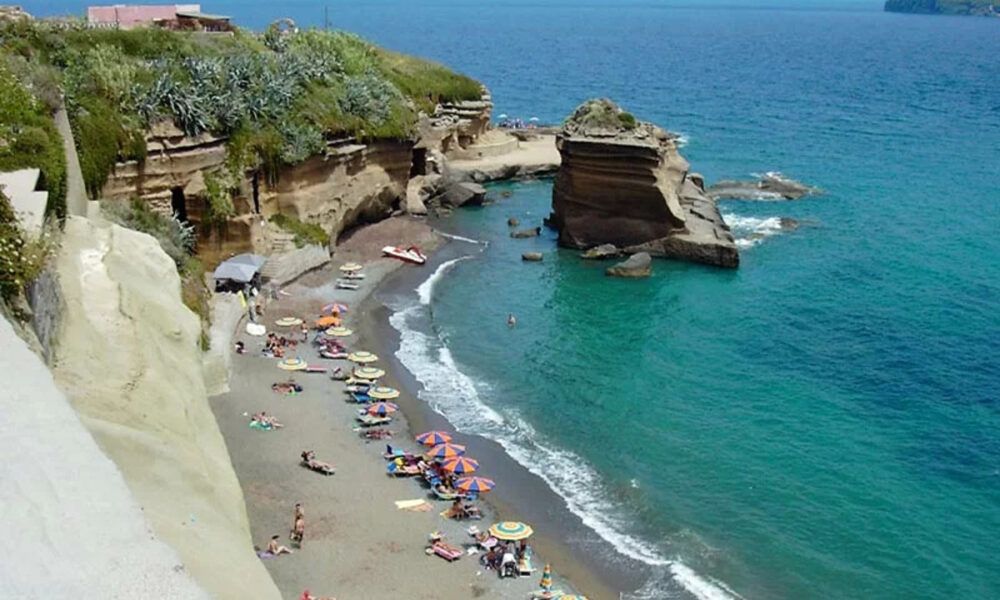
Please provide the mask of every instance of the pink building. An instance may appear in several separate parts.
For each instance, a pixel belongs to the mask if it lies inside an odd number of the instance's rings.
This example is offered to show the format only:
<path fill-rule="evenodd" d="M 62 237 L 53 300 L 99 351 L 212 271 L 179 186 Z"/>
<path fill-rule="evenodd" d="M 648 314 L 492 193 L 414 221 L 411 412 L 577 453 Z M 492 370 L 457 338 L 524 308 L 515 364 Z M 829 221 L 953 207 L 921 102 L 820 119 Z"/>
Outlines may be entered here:
<path fill-rule="evenodd" d="M 200 14 L 202 7 L 198 4 L 184 4 L 182 5 L 128 5 L 92 6 L 87 8 L 87 20 L 90 25 L 96 27 L 117 27 L 123 29 L 155 25 L 156 23 L 176 22 L 178 13 L 193 14 Z"/>

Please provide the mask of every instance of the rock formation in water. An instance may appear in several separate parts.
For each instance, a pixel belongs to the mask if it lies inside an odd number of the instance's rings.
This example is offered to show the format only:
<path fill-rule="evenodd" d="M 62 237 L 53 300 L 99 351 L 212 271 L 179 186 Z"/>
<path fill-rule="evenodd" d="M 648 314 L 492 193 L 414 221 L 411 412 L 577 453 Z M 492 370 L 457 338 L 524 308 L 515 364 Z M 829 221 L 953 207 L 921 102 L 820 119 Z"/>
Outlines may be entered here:
<path fill-rule="evenodd" d="M 784 176 L 780 173 L 769 172 L 752 181 L 728 180 L 719 181 L 704 190 L 712 199 L 747 200 L 795 200 L 822 193 L 819 188 L 809 186 Z"/>
<path fill-rule="evenodd" d="M 243 495 L 229 459 L 228 452 L 208 402 L 201 355 L 199 318 L 181 302 L 180 281 L 174 263 L 151 236 L 109 224 L 71 216 L 67 220 L 57 261 L 58 293 L 63 299 L 52 374 L 106 455 L 116 463 L 156 534 L 176 551 L 189 574 L 215 597 L 276 598 L 280 595 L 253 550 Z"/>
<path fill-rule="evenodd" d="M 732 235 L 712 199 L 688 175 L 689 165 L 677 150 L 674 136 L 652 124 L 638 121 L 609 100 L 592 100 L 580 106 L 566 123 L 556 138 L 562 164 L 555 181 L 550 224 L 559 231 L 559 242 L 565 246 L 583 249 L 602 244 L 614 244 L 628 253 L 647 252 L 653 256 L 673 258 L 726 267 L 738 267 L 739 254 Z"/>
<path fill-rule="evenodd" d="M 651 257 L 648 253 L 641 252 L 632 255 L 624 261 L 607 268 L 605 272 L 607 276 L 626 278 L 643 278 L 651 276 L 652 272 Z"/>

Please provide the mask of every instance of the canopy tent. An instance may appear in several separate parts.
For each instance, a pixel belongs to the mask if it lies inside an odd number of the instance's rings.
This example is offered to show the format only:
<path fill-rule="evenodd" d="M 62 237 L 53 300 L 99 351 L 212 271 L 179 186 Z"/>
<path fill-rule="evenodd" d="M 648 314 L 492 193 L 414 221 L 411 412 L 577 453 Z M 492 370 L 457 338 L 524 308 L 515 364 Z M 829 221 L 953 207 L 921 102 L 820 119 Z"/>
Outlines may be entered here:
<path fill-rule="evenodd" d="M 258 273 L 265 262 L 266 258 L 258 255 L 250 254 L 240 254 L 220 263 L 213 273 L 213 278 L 218 281 L 221 280 L 228 280 L 240 283 L 250 283 Z"/>

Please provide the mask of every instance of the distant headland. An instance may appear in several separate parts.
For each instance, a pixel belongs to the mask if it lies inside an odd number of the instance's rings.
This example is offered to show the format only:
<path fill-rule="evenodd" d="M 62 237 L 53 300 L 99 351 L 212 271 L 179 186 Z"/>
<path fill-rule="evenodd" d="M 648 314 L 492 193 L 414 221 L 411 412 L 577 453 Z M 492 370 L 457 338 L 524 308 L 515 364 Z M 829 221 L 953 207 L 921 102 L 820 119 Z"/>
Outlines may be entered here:
<path fill-rule="evenodd" d="M 1000 17 L 1000 3 L 995 4 L 993 0 L 886 0 L 884 7 L 885 11 L 892 12 L 923 14 L 961 15 Z"/>

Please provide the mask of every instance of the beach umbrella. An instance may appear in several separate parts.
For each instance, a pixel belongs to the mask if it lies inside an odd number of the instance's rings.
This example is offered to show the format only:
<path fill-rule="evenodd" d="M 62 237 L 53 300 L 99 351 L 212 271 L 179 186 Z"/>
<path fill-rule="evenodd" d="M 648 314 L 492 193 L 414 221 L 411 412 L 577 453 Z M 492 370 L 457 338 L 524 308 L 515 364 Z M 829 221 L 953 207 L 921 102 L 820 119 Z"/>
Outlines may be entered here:
<path fill-rule="evenodd" d="M 545 591 L 550 591 L 552 586 L 551 565 L 547 563 L 544 568 L 543 572 L 542 577 L 539 584 L 541 588 Z"/>
<path fill-rule="evenodd" d="M 337 337 L 345 337 L 353 335 L 353 330 L 347 328 L 342 326 L 338 326 L 330 328 L 325 331 L 326 335 Z"/>
<path fill-rule="evenodd" d="M 378 361 L 378 356 L 370 352 L 364 351 L 357 351 L 349 354 L 347 359 L 355 363 L 364 364 Z"/>
<path fill-rule="evenodd" d="M 541 120 L 537 117 L 532 117 L 528 120 L 531 122 L 537 122 Z"/>
<path fill-rule="evenodd" d="M 294 358 L 288 358 L 281 360 L 278 364 L 278 368 L 289 371 L 297 371 L 306 369 L 308 365 L 303 359 L 296 357 Z"/>
<path fill-rule="evenodd" d="M 526 523 L 509 521 L 494 524 L 489 529 L 489 534 L 500 540 L 509 541 L 517 541 L 529 538 L 533 533 L 533 529 Z"/>
<path fill-rule="evenodd" d="M 388 402 L 378 402 L 369 407 L 366 412 L 372 416 L 386 416 L 395 412 L 398 410 L 398 405 Z"/>
<path fill-rule="evenodd" d="M 429 431 L 416 436 L 416 441 L 422 445 L 431 446 L 436 446 L 442 444 L 447 443 L 452 441 L 452 437 L 449 433 L 442 431 Z"/>
<path fill-rule="evenodd" d="M 456 480 L 455 487 L 464 492 L 473 492 L 481 494 L 491 491 L 496 485 L 494 481 L 490 479 L 476 476 L 471 476 L 467 477 L 462 477 Z"/>
<path fill-rule="evenodd" d="M 315 321 L 315 326 L 318 328 L 326 328 L 340 326 L 341 322 L 340 318 L 335 316 L 325 316 L 320 318 Z"/>
<path fill-rule="evenodd" d="M 497 115 L 499 119 L 504 119 L 508 118 L 508 115 L 504 113 L 504 114 Z"/>
<path fill-rule="evenodd" d="M 399 397 L 401 393 L 397 389 L 385 386 L 378 386 L 368 391 L 369 396 L 377 400 L 391 400 Z"/>
<path fill-rule="evenodd" d="M 462 456 L 457 456 L 459 457 L 450 458 L 444 461 L 442 468 L 449 472 L 459 474 L 466 474 L 475 472 L 479 467 L 479 463 L 474 459 Z"/>
<path fill-rule="evenodd" d="M 384 370 L 372 367 L 359 367 L 354 369 L 353 373 L 355 377 L 361 379 L 374 380 L 386 375 Z"/>
<path fill-rule="evenodd" d="M 291 327 L 300 325 L 303 323 L 302 319 L 293 317 L 284 317 L 279 319 L 275 323 L 275 325 L 281 327 Z"/>
<path fill-rule="evenodd" d="M 337 302 L 332 302 L 322 307 L 321 312 L 326 313 L 326 312 L 337 313 L 347 312 L 349 308 L 345 304 Z"/>
<path fill-rule="evenodd" d="M 464 446 L 445 442 L 435 446 L 427 452 L 427 456 L 432 458 L 449 459 L 461 456 L 465 453 L 466 449 Z"/>
<path fill-rule="evenodd" d="M 354 262 L 350 262 L 339 267 L 340 271 L 347 273 L 359 271 L 363 269 L 363 265 Z"/>

